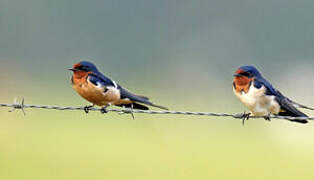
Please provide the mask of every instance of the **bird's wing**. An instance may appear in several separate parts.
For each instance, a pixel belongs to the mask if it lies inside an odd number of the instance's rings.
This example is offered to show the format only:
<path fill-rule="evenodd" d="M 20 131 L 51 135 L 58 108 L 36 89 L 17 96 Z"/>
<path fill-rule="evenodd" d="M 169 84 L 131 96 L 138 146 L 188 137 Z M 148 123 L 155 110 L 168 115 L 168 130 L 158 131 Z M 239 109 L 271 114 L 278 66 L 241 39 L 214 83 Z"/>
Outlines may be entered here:
<path fill-rule="evenodd" d="M 112 80 L 99 73 L 100 74 L 92 73 L 88 75 L 88 80 L 95 85 L 101 87 L 116 87 L 117 89 L 117 84 Z"/>
<path fill-rule="evenodd" d="M 296 109 L 295 105 L 287 98 L 283 96 L 280 98 L 276 97 L 276 98 L 279 103 L 281 107 L 281 113 L 280 111 L 279 115 L 284 116 L 301 117 L 308 117 L 307 115 Z M 292 121 L 305 124 L 306 123 L 308 123 L 309 122 L 305 119 L 297 119 L 293 120 L 289 120 Z M 280 93 L 279 90 L 278 92 Z"/>
<path fill-rule="evenodd" d="M 312 110 L 314 110 L 314 108 L 309 107 L 298 103 L 294 101 L 293 101 L 290 99 L 286 97 L 285 97 L 290 104 L 291 104 L 296 108 L 302 108 Z M 277 90 L 277 92 L 279 95 L 284 97 L 281 92 Z"/>
<path fill-rule="evenodd" d="M 301 108 L 310 110 L 314 110 L 314 108 L 303 105 L 295 102 L 289 99 L 290 102 L 294 104 L 297 108 Z"/>
<path fill-rule="evenodd" d="M 266 95 L 272 95 L 276 96 L 278 95 L 277 90 L 273 87 L 271 83 L 269 83 L 266 79 L 262 78 L 258 78 L 254 79 L 254 86 L 259 89 L 259 88 L 263 87 L 262 86 L 266 88 Z"/>
<path fill-rule="evenodd" d="M 296 103 L 295 103 L 283 95 L 282 94 L 282 93 L 274 88 L 266 79 L 262 78 L 257 78 L 259 79 L 255 79 L 254 83 L 255 87 L 259 88 L 263 86 L 266 88 L 266 95 L 270 95 L 275 96 L 275 99 L 279 104 L 281 108 L 281 113 L 280 111 L 279 115 L 287 116 L 300 117 L 307 117 L 307 115 L 306 115 L 297 109 Z"/>
<path fill-rule="evenodd" d="M 276 97 L 276 101 L 279 103 L 282 110 L 283 111 L 278 114 L 280 115 L 285 115 L 295 117 L 307 117 L 307 115 L 303 113 L 296 108 L 295 104 L 290 101 L 289 99 L 282 95 L 283 96 L 278 96 Z M 280 93 L 279 90 L 278 92 Z"/>
<path fill-rule="evenodd" d="M 136 103 L 132 103 L 130 104 L 126 104 L 116 105 L 118 106 L 128 108 L 130 108 L 142 110 L 149 110 L 149 108 L 147 106 Z"/>
<path fill-rule="evenodd" d="M 149 98 L 148 97 L 140 96 L 134 94 L 130 92 L 124 88 L 119 85 L 120 92 L 121 94 L 121 98 L 124 99 L 128 98 L 129 99 L 133 101 L 141 102 L 143 103 L 149 100 Z"/>
<path fill-rule="evenodd" d="M 89 77 L 89 81 L 93 83 L 93 84 L 97 86 L 104 87 L 106 91 L 106 87 L 112 87 L 116 88 L 120 90 L 120 98 L 123 99 L 129 99 L 130 101 L 137 102 L 148 105 L 163 109 L 168 109 L 162 106 L 156 105 L 149 101 L 149 98 L 144 96 L 136 95 L 130 92 L 119 85 L 116 82 L 105 76 L 100 73 L 90 73 L 88 79 Z M 143 107 L 139 109 L 144 109 Z"/>
<path fill-rule="evenodd" d="M 141 103 L 155 107 L 162 109 L 168 110 L 167 109 L 167 108 L 162 106 L 156 105 L 149 101 L 149 98 L 144 96 L 136 95 L 130 92 L 122 87 L 118 85 L 119 87 L 119 88 L 121 95 L 121 99 L 130 99 L 132 101 Z"/>

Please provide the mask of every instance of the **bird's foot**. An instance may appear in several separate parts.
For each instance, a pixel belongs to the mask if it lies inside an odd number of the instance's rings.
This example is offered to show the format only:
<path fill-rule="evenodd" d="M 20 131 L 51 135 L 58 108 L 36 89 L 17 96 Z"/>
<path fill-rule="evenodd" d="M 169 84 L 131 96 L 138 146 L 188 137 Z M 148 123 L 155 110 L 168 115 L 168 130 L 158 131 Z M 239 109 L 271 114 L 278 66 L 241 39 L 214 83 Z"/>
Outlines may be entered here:
<path fill-rule="evenodd" d="M 246 113 L 244 112 L 242 116 L 242 125 L 244 126 L 246 120 L 249 120 L 251 113 Z"/>
<path fill-rule="evenodd" d="M 108 113 L 107 107 L 109 106 L 105 106 L 101 108 L 100 112 L 103 114 Z"/>
<path fill-rule="evenodd" d="M 93 106 L 94 108 L 94 105 L 89 105 L 91 106 L 86 106 L 85 105 L 84 110 L 87 115 Z"/>
<path fill-rule="evenodd" d="M 265 120 L 270 121 L 271 121 L 271 116 L 270 118 L 271 114 L 269 113 L 268 115 L 264 117 Z"/>

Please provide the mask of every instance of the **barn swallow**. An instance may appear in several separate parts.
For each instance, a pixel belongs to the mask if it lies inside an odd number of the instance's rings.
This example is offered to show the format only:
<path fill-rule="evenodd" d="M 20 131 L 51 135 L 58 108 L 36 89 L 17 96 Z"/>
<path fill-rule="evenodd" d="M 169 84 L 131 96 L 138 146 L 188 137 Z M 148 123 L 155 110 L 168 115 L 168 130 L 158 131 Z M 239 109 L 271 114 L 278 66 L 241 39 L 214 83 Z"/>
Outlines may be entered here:
<path fill-rule="evenodd" d="M 264 116 L 266 120 L 270 120 L 270 116 L 271 114 L 275 115 L 297 117 L 308 117 L 307 115 L 297 109 L 298 108 L 303 108 L 307 109 L 314 110 L 314 109 L 300 104 L 293 101 L 286 97 L 279 91 L 273 87 L 271 83 L 268 82 L 254 66 L 242 66 L 234 73 L 233 91 L 239 100 L 250 110 L 253 115 L 258 116 Z M 290 120 L 300 123 L 307 123 L 307 120 Z"/>
<path fill-rule="evenodd" d="M 103 113 L 107 112 L 105 108 L 111 105 L 135 109 L 146 110 L 150 109 L 145 105 L 147 105 L 167 110 L 168 109 L 162 106 L 156 105 L 149 101 L 149 98 L 140 95 L 136 95 L 130 92 L 118 84 L 113 80 L 103 75 L 92 62 L 82 61 L 81 62 L 74 64 L 73 68 L 69 69 L 69 70 L 73 71 L 73 75 L 71 79 L 72 86 L 77 93 L 82 97 L 93 104 L 92 106 L 87 106 L 84 108 L 86 113 L 88 113 L 88 110 L 95 105 L 101 106 Z"/>

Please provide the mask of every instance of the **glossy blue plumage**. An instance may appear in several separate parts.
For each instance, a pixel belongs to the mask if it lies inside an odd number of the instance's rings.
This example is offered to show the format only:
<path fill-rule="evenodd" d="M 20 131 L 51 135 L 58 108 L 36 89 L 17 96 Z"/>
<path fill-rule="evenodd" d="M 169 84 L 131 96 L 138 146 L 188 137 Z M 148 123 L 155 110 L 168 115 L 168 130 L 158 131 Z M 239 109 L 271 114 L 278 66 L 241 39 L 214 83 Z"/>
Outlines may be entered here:
<path fill-rule="evenodd" d="M 252 77 L 254 77 L 254 86 L 259 89 L 260 88 L 263 86 L 267 89 L 266 91 L 266 95 L 272 95 L 276 96 L 279 95 L 276 90 L 272 85 L 273 84 L 269 83 L 266 79 L 265 80 L 259 71 L 254 66 L 250 65 L 248 66 L 243 66 L 238 69 L 240 69 L 251 74 Z"/>
<path fill-rule="evenodd" d="M 100 84 L 101 85 L 105 87 L 110 86 L 111 86 L 115 87 L 115 83 L 110 79 L 98 72 L 95 73 L 94 71 L 92 74 L 91 72 L 88 76 L 91 83 L 92 82 L 95 86 L 96 84 L 96 86 Z"/>
<path fill-rule="evenodd" d="M 93 72 L 98 72 L 98 70 L 96 66 L 92 63 L 87 61 L 82 61 L 77 64 L 79 64 L 84 67 L 87 67 L 88 69 L 88 71 Z"/>
<path fill-rule="evenodd" d="M 250 66 L 243 66 L 238 69 L 241 71 L 239 71 L 242 76 L 245 76 L 251 79 L 253 79 L 254 87 L 258 89 L 264 87 L 266 88 L 265 95 L 266 96 L 275 96 L 275 100 L 280 106 L 281 110 L 278 115 L 290 116 L 301 117 L 307 117 L 305 114 L 298 110 L 297 109 L 296 107 L 301 107 L 309 109 L 312 109 L 305 106 L 296 103 L 292 101 L 288 98 L 281 94 L 281 92 L 275 89 L 270 82 L 268 82 L 254 66 L 248 65 Z M 295 120 L 302 123 L 306 123 L 306 120 Z"/>
<path fill-rule="evenodd" d="M 118 95 L 119 101 L 118 101 L 112 104 L 114 105 L 123 106 L 127 107 L 131 107 L 131 105 L 133 105 L 132 107 L 136 109 L 141 109 L 146 110 L 149 108 L 145 106 L 137 103 L 142 103 L 148 105 L 164 109 L 168 109 L 167 108 L 153 104 L 147 97 L 143 96 L 136 95 L 131 93 L 127 90 L 123 88 L 114 81 L 107 77 L 102 74 L 93 63 L 86 61 L 82 61 L 74 65 L 74 70 L 81 71 L 85 72 L 87 76 L 86 80 L 87 80 L 95 86 L 93 87 L 99 87 L 104 89 L 104 94 L 100 95 L 103 96 L 107 96 L 105 97 L 99 97 L 100 101 L 103 98 L 108 98 L 110 99 L 107 94 L 113 94 L 117 95 L 118 92 Z M 111 93 L 107 91 L 115 92 Z M 87 94 L 89 93 L 88 91 Z M 87 95 L 90 96 L 92 95 Z"/>

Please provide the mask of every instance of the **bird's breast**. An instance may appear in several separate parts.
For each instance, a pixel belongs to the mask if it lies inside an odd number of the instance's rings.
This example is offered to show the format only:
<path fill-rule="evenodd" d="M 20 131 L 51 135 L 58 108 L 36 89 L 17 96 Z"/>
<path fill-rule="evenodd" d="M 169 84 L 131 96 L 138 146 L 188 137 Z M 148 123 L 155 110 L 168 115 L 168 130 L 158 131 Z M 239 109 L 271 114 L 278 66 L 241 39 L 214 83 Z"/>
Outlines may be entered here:
<path fill-rule="evenodd" d="M 73 87 L 78 94 L 90 102 L 96 105 L 102 106 L 105 105 L 109 105 L 114 104 L 120 100 L 120 90 L 114 87 L 109 87 L 97 86 L 90 82 L 86 76 L 85 80 L 75 80 L 75 78 L 74 78 L 73 82 Z"/>
<path fill-rule="evenodd" d="M 280 108 L 280 107 L 276 100 L 275 101 L 275 96 L 265 94 L 266 90 L 267 89 L 263 86 L 260 88 L 256 88 L 252 82 L 247 91 L 248 92 L 242 91 L 239 92 L 235 87 L 233 89 L 235 94 L 242 103 L 250 110 L 251 110 L 254 115 L 259 115 L 263 116 L 268 114 L 269 113 L 277 114 L 279 112 Z"/>

